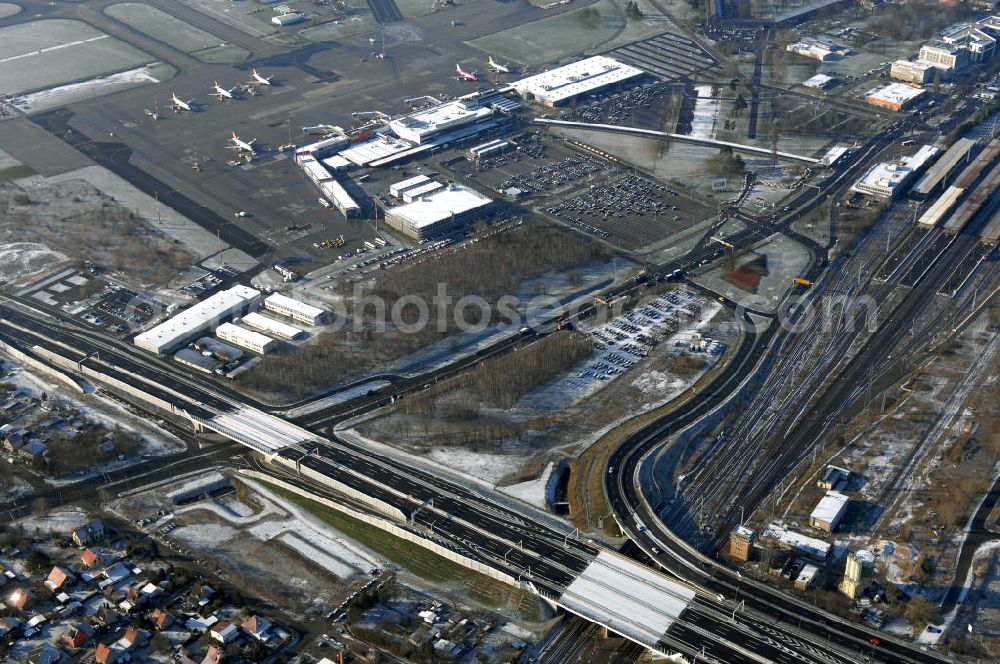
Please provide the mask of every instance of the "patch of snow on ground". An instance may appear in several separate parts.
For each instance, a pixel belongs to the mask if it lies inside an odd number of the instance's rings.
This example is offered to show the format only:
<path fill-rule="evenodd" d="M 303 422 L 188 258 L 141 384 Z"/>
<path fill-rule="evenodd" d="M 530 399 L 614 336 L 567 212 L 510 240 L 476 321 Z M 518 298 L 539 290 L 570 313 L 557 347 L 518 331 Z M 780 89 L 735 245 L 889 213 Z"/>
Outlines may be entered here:
<path fill-rule="evenodd" d="M 499 491 L 542 509 L 546 509 L 546 489 L 553 470 L 554 465 L 551 461 L 538 478 L 515 484 L 504 487 L 498 487 Z"/>
<path fill-rule="evenodd" d="M 499 628 L 504 632 L 524 641 L 533 641 L 537 635 L 533 632 L 513 623 L 508 622 Z"/>
<path fill-rule="evenodd" d="M 213 549 L 230 540 L 238 534 L 237 530 L 226 524 L 208 523 L 188 524 L 177 528 L 172 533 L 190 546 L 200 549 Z"/>
<path fill-rule="evenodd" d="M 963 584 L 962 590 L 954 609 L 944 616 L 939 624 L 929 626 L 917 637 L 916 642 L 923 645 L 937 644 L 942 635 L 948 631 L 957 616 L 959 607 L 964 607 L 969 592 L 972 587 L 976 564 L 981 558 L 992 554 L 995 550 L 1000 549 L 1000 540 L 992 540 L 982 544 L 977 548 Z M 935 631 L 929 631 L 932 627 Z"/>
<path fill-rule="evenodd" d="M 362 567 L 347 565 L 339 556 L 332 555 L 328 552 L 338 550 L 334 548 L 325 548 L 321 542 L 321 538 L 317 538 L 315 534 L 308 540 L 293 532 L 287 532 L 279 537 L 279 541 L 312 562 L 340 579 L 345 580 L 358 573 L 366 570 Z"/>
<path fill-rule="evenodd" d="M 149 83 L 159 83 L 158 79 L 149 74 L 148 67 L 144 66 L 130 70 L 107 75 L 101 77 L 54 87 L 14 98 L 12 103 L 24 112 L 38 111 L 57 106 L 76 100 L 84 92 L 92 94 L 96 91 L 108 92 L 126 86 Z"/>
<path fill-rule="evenodd" d="M 684 389 L 687 385 L 686 381 L 676 376 L 671 375 L 661 371 L 653 370 L 642 374 L 632 382 L 632 386 L 638 389 L 645 395 L 662 395 L 666 393 L 673 393 Z"/>
<path fill-rule="evenodd" d="M 54 511 L 40 517 L 28 517 L 19 522 L 24 528 L 27 533 L 43 533 L 50 532 L 66 535 L 85 524 L 88 520 L 87 514 L 79 508 L 69 508 L 64 510 Z"/>
<path fill-rule="evenodd" d="M 284 515 L 282 511 L 269 504 L 258 514 L 251 514 L 247 516 L 236 516 L 233 511 L 221 506 L 213 501 L 202 501 L 175 510 L 176 515 L 194 511 L 203 510 L 209 511 L 236 525 L 245 525 L 255 523 L 268 516 L 276 515 L 280 516 Z"/>
<path fill-rule="evenodd" d="M 524 459 L 520 456 L 484 453 L 476 452 L 464 449 L 439 447 L 432 450 L 428 456 L 434 462 L 478 478 L 490 483 L 494 484 L 505 476 L 519 468 Z"/>
<path fill-rule="evenodd" d="M 18 279 L 24 276 L 36 273 L 68 260 L 67 256 L 51 249 L 44 244 L 28 242 L 13 242 L 15 243 L 0 244 L 0 283 L 7 283 Z"/>
<path fill-rule="evenodd" d="M 18 477 L 14 477 L 9 479 L 9 489 L 0 494 L 0 504 L 12 503 L 18 501 L 26 495 L 31 493 L 31 485 L 23 479 Z"/>
<path fill-rule="evenodd" d="M 275 538 L 294 549 L 310 560 L 345 580 L 352 573 L 342 574 L 333 568 L 339 566 L 363 572 L 378 566 L 377 559 L 346 539 L 338 536 L 331 536 L 332 528 L 304 512 L 296 505 L 285 500 L 268 491 L 264 485 L 249 480 L 245 480 L 260 495 L 266 496 L 267 500 L 286 512 L 291 518 L 281 521 L 263 521 L 247 529 L 253 536 L 264 541 Z M 291 545 L 287 539 L 289 535 L 293 536 Z"/>

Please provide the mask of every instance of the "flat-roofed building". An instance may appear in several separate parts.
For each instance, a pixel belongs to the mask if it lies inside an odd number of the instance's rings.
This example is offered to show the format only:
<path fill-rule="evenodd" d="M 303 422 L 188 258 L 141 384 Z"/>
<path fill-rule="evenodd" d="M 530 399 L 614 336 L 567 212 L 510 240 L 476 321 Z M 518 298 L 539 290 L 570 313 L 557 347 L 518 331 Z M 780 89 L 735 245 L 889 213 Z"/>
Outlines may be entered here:
<path fill-rule="evenodd" d="M 901 111 L 910 107 L 924 94 L 926 90 L 902 83 L 895 82 L 872 89 L 866 93 L 865 99 L 867 103 L 897 111 Z"/>
<path fill-rule="evenodd" d="M 934 156 L 941 151 L 934 146 L 924 145 L 914 155 L 902 158 L 895 162 L 875 164 L 851 189 L 867 195 L 891 200 L 904 193 L 913 180 L 922 173 Z"/>
<path fill-rule="evenodd" d="M 402 198 L 405 203 L 411 203 L 422 199 L 422 198 L 445 188 L 444 184 L 440 182 L 431 180 L 420 185 L 409 189 L 402 193 Z"/>
<path fill-rule="evenodd" d="M 238 285 L 219 292 L 176 314 L 162 323 L 134 337 L 133 342 L 138 347 L 157 354 L 164 354 L 174 350 L 183 345 L 192 338 L 212 330 L 223 321 L 234 316 L 241 316 L 259 307 L 261 294 L 258 290 L 242 285 Z"/>
<path fill-rule="evenodd" d="M 326 199 L 327 199 L 347 218 L 358 217 L 361 213 L 361 207 L 349 193 L 341 183 L 334 179 L 330 179 L 320 184 L 320 189 Z"/>
<path fill-rule="evenodd" d="M 265 354 L 274 350 L 278 344 L 276 340 L 258 332 L 241 327 L 231 323 L 225 323 L 216 328 L 216 336 L 221 340 L 259 354 Z"/>
<path fill-rule="evenodd" d="M 471 189 L 456 185 L 449 185 L 424 195 L 418 200 L 386 210 L 385 220 L 390 226 L 416 239 L 421 240 L 439 233 L 452 230 L 461 224 L 484 216 L 493 207 L 493 200 Z"/>
<path fill-rule="evenodd" d="M 210 374 L 221 364 L 210 355 L 205 355 L 197 351 L 190 348 L 183 348 L 174 353 L 174 359 L 178 362 L 199 371 Z"/>
<path fill-rule="evenodd" d="M 871 585 L 875 558 L 874 554 L 866 549 L 854 552 L 850 552 L 847 557 L 844 575 L 839 585 L 840 591 L 853 599 L 858 597 L 864 589 Z"/>
<path fill-rule="evenodd" d="M 309 325 L 317 325 L 325 323 L 328 318 L 328 312 L 321 308 L 302 302 L 279 293 L 273 293 L 264 300 L 264 306 L 266 310 L 271 311 Z"/>
<path fill-rule="evenodd" d="M 756 534 L 753 530 L 741 525 L 732 531 L 730 535 L 729 546 L 729 553 L 731 557 L 739 561 L 745 562 L 750 560 L 752 554 L 753 544 Z"/>
<path fill-rule="evenodd" d="M 837 80 L 835 77 L 824 74 L 816 74 L 802 82 L 802 86 L 810 88 L 824 90 L 828 89 L 834 85 Z"/>
<path fill-rule="evenodd" d="M 921 85 L 925 85 L 933 81 L 935 73 L 939 71 L 934 65 L 928 62 L 919 60 L 913 61 L 900 59 L 893 62 L 890 69 L 890 75 L 892 79 L 899 81 Z"/>
<path fill-rule="evenodd" d="M 299 328 L 261 314 L 257 312 L 251 312 L 242 318 L 240 322 L 244 325 L 270 335 L 288 340 L 293 340 L 303 334 L 303 330 Z"/>
<path fill-rule="evenodd" d="M 560 105 L 582 95 L 589 94 L 607 87 L 635 79 L 644 75 L 642 70 L 605 56 L 594 56 L 513 82 L 511 85 L 525 100 L 534 101 L 550 106 Z"/>
<path fill-rule="evenodd" d="M 823 62 L 844 57 L 850 54 L 850 50 L 844 47 L 827 40 L 811 37 L 803 37 L 803 38 L 786 46 L 786 51 Z"/>
<path fill-rule="evenodd" d="M 920 50 L 918 59 L 929 63 L 943 71 L 950 72 L 965 66 L 969 61 L 969 51 L 958 44 L 953 44 L 940 40 L 933 40 L 923 45 Z"/>
<path fill-rule="evenodd" d="M 421 174 L 403 180 L 390 185 L 389 190 L 390 195 L 396 198 L 401 198 L 404 192 L 422 185 L 431 181 L 428 176 Z"/>
<path fill-rule="evenodd" d="M 448 102 L 417 111 L 390 121 L 388 126 L 396 136 L 417 145 L 448 132 L 454 131 L 462 127 L 484 121 L 493 115 L 492 109 L 461 100 L 453 100 Z"/>
<path fill-rule="evenodd" d="M 941 41 L 964 48 L 968 53 L 969 62 L 979 63 L 990 59 L 994 54 L 996 46 L 996 39 L 977 25 L 959 27 L 943 34 Z"/>
<path fill-rule="evenodd" d="M 772 523 L 766 526 L 761 534 L 762 539 L 774 542 L 785 548 L 793 550 L 812 559 L 822 561 L 830 555 L 831 544 L 825 541 L 802 534 L 780 525 Z"/>
<path fill-rule="evenodd" d="M 833 532 L 842 519 L 848 507 L 849 499 L 847 495 L 834 491 L 827 491 L 825 496 L 818 503 L 810 515 L 809 522 L 811 527 L 828 532 Z"/>

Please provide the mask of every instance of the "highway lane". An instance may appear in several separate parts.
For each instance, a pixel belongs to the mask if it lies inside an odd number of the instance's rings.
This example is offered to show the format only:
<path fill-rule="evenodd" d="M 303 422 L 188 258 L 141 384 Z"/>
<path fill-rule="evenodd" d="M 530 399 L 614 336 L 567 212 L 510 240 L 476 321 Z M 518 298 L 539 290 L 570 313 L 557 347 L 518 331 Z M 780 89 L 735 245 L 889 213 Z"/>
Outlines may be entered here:
<path fill-rule="evenodd" d="M 368 496 L 374 497 L 396 507 L 409 517 L 412 531 L 531 584 L 543 596 L 556 599 L 596 555 L 598 548 L 535 519 L 529 512 L 515 511 L 505 504 L 491 501 L 473 488 L 452 483 L 419 468 L 407 467 L 398 460 L 382 457 L 364 449 L 359 451 L 340 441 L 329 441 L 288 450 L 284 455 L 293 463 L 297 459 L 305 466 Z M 697 645 L 740 652 L 739 644 L 726 644 L 723 637 L 704 630 Z M 37 334 L 15 330 L 16 336 L 25 337 L 32 343 L 44 342 Z M 109 367 L 123 381 L 133 383 L 138 379 Z M 188 395 L 196 401 L 207 400 L 209 396 L 196 391 Z"/>

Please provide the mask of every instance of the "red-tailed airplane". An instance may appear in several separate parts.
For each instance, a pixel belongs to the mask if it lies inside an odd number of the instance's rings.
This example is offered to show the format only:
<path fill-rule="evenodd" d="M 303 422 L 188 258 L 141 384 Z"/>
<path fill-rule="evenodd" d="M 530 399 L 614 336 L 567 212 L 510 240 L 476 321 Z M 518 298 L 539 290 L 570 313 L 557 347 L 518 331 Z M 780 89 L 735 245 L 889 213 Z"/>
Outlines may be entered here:
<path fill-rule="evenodd" d="M 235 87 L 228 89 L 224 88 L 216 81 L 214 81 L 213 86 L 214 91 L 210 94 L 221 100 L 224 99 L 234 99 L 233 91 L 237 88 Z"/>
<path fill-rule="evenodd" d="M 195 100 L 192 99 L 185 101 L 177 97 L 176 93 L 172 93 L 171 101 L 172 103 L 172 107 L 177 111 L 193 111 L 194 109 L 193 105 Z"/>
<path fill-rule="evenodd" d="M 258 72 L 254 67 L 251 71 L 251 82 L 264 86 L 268 86 L 272 85 L 271 80 L 273 79 L 273 75 L 269 76 L 264 76 Z"/>
<path fill-rule="evenodd" d="M 253 144 L 254 144 L 256 139 L 250 139 L 249 141 L 245 141 L 239 138 L 235 131 L 231 133 L 231 140 L 233 144 L 227 148 L 240 151 L 241 153 L 246 152 L 252 157 L 256 154 Z"/>
<path fill-rule="evenodd" d="M 476 71 L 468 72 L 462 69 L 460 65 L 456 64 L 456 72 L 454 78 L 457 80 L 462 81 L 475 82 L 479 81 L 478 76 Z"/>

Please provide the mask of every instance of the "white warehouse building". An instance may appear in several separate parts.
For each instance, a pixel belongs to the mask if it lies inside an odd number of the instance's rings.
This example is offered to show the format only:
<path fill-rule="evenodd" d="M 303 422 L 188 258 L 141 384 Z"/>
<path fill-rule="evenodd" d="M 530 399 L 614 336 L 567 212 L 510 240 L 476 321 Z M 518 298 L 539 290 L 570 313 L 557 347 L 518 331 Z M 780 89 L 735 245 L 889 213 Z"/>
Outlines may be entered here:
<path fill-rule="evenodd" d="M 456 185 L 431 187 L 422 184 L 428 189 L 420 196 L 413 196 L 416 190 L 404 192 L 403 197 L 408 203 L 387 210 L 385 220 L 392 227 L 418 240 L 452 229 L 458 225 L 478 218 L 486 214 L 491 208 L 493 200 L 471 189 Z"/>
<path fill-rule="evenodd" d="M 251 312 L 242 318 L 241 323 L 249 327 L 270 335 L 288 340 L 293 340 L 303 333 L 302 329 L 263 315 L 257 312 Z"/>
<path fill-rule="evenodd" d="M 642 70 L 605 56 L 595 56 L 513 82 L 511 86 L 526 100 L 534 100 L 549 106 L 554 106 L 568 102 L 578 96 L 594 92 L 608 86 L 621 83 L 644 75 Z"/>
<path fill-rule="evenodd" d="M 166 354 L 187 343 L 190 339 L 210 331 L 225 319 L 246 314 L 259 308 L 261 294 L 258 290 L 242 285 L 237 285 L 229 289 L 221 291 L 173 316 L 162 323 L 134 337 L 133 343 L 138 347 L 156 354 Z"/>
<path fill-rule="evenodd" d="M 328 314 L 325 310 L 278 293 L 273 293 L 264 300 L 264 307 L 268 310 L 309 325 L 318 325 L 327 322 Z"/>
<path fill-rule="evenodd" d="M 258 332 L 241 327 L 231 323 L 225 323 L 216 328 L 216 335 L 218 339 L 259 354 L 264 354 L 274 350 L 277 346 L 278 342 L 274 339 Z"/>

